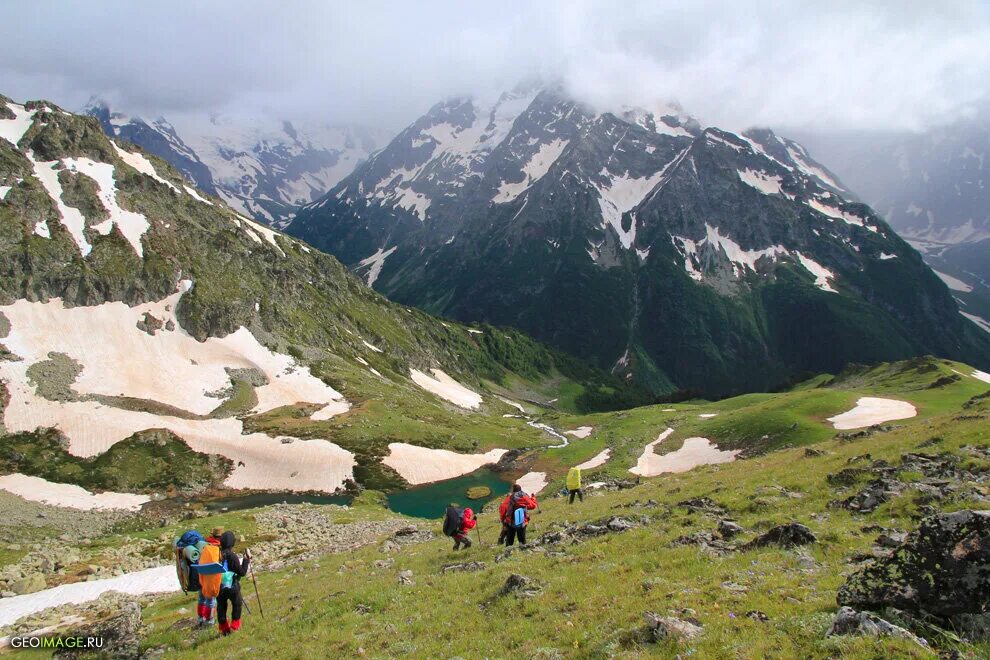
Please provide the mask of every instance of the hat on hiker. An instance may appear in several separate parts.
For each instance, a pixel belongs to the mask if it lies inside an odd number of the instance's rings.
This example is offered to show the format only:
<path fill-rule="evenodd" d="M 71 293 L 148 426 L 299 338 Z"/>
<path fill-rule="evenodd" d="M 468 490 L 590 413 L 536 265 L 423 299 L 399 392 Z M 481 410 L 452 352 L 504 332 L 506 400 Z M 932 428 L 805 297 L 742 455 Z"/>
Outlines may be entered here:
<path fill-rule="evenodd" d="M 224 534 L 225 530 L 224 526 L 219 526 L 214 528 L 211 532 L 211 536 L 218 539 Z"/>
<path fill-rule="evenodd" d="M 522 487 L 517 483 L 512 484 L 512 492 L 518 492 L 522 491 Z"/>

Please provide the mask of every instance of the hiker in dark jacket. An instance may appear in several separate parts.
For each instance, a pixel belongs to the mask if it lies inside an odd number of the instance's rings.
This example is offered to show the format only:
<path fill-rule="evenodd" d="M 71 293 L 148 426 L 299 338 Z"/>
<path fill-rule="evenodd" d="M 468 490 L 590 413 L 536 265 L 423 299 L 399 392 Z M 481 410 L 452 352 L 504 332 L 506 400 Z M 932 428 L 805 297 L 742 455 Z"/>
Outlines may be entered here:
<path fill-rule="evenodd" d="M 229 585 L 225 583 L 221 588 L 217 600 L 217 619 L 220 633 L 224 636 L 241 629 L 242 600 L 239 579 L 247 574 L 251 560 L 250 552 L 246 550 L 242 561 L 233 550 L 236 541 L 234 533 L 230 531 L 225 531 L 220 538 L 221 554 L 221 562 L 226 562 L 227 571 L 232 574 Z M 231 621 L 227 623 L 227 612 L 228 602 L 231 606 L 232 612 Z"/>
<path fill-rule="evenodd" d="M 535 497 L 524 492 L 519 484 L 513 484 L 512 493 L 504 499 L 499 508 L 500 517 L 507 529 L 505 543 L 507 547 L 513 545 L 517 537 L 521 545 L 526 545 L 526 527 L 530 521 L 529 511 L 537 508 L 538 504 Z M 522 526 L 515 526 L 513 519 L 517 509 L 524 509 L 524 518 Z"/>

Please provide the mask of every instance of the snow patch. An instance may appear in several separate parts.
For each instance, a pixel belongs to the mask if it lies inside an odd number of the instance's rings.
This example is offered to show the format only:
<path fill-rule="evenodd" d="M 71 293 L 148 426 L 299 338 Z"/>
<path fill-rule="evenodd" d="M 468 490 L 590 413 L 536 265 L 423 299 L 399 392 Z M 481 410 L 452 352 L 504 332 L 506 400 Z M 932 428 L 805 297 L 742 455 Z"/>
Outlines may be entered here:
<path fill-rule="evenodd" d="M 482 400 L 480 395 L 454 380 L 440 369 L 431 369 L 432 377 L 416 369 L 411 369 L 411 378 L 415 384 L 424 389 L 449 402 L 466 409 L 476 409 L 480 407 Z"/>
<path fill-rule="evenodd" d="M 269 243 L 284 257 L 285 254 L 275 240 L 276 232 L 271 229 L 243 216 L 238 216 L 239 220 L 247 224 L 247 226 L 243 228 L 250 234 L 258 233 Z M 257 235 L 251 236 L 258 241 Z"/>
<path fill-rule="evenodd" d="M 702 465 L 719 464 L 734 461 L 741 450 L 732 450 L 724 451 L 720 450 L 706 438 L 694 437 L 685 439 L 681 447 L 675 451 L 662 455 L 655 454 L 655 447 L 672 434 L 674 429 L 667 428 L 657 439 L 646 446 L 635 467 L 628 471 L 643 476 L 656 476 L 663 473 L 676 473 L 685 472 Z"/>
<path fill-rule="evenodd" d="M 833 423 L 833 427 L 840 430 L 845 430 L 861 428 L 885 422 L 910 418 L 917 416 L 917 410 L 913 405 L 907 402 L 891 399 L 871 397 L 861 397 L 854 408 L 844 413 L 826 419 Z"/>
<path fill-rule="evenodd" d="M 990 333 L 990 322 L 983 318 L 966 312 L 960 311 L 962 315 L 974 323 L 983 330 Z"/>
<path fill-rule="evenodd" d="M 720 234 L 719 229 L 706 223 L 706 237 L 702 242 L 721 248 L 733 266 L 735 273 L 740 276 L 746 267 L 755 272 L 757 262 L 763 258 L 773 259 L 780 255 L 787 255 L 788 251 L 782 246 L 773 246 L 760 250 L 746 250 L 729 238 Z"/>
<path fill-rule="evenodd" d="M 208 205 L 213 206 L 213 202 L 206 199 L 199 195 L 197 191 L 193 188 L 187 185 L 183 185 L 184 190 L 191 196 L 196 200 L 200 202 Z"/>
<path fill-rule="evenodd" d="M 0 200 L 4 200 L 8 193 L 12 190 L 12 186 L 0 186 Z"/>
<path fill-rule="evenodd" d="M 516 479 L 516 483 L 527 493 L 533 495 L 539 494 L 548 484 L 547 475 L 545 472 L 530 472 Z"/>
<path fill-rule="evenodd" d="M 69 170 L 84 174 L 95 180 L 99 189 L 98 196 L 102 204 L 110 213 L 111 217 L 91 227 L 103 235 L 109 234 L 115 224 L 121 233 L 132 246 L 139 257 L 143 258 L 143 248 L 141 240 L 151 225 L 144 215 L 122 209 L 117 202 L 117 190 L 115 182 L 115 167 L 110 164 L 96 162 L 86 158 L 68 158 L 63 161 Z"/>
<path fill-rule="evenodd" d="M 362 267 L 369 266 L 366 283 L 371 288 L 379 276 L 383 267 L 385 259 L 397 249 L 397 245 L 385 251 L 381 247 L 372 255 L 360 261 L 358 265 Z"/>
<path fill-rule="evenodd" d="M 740 180 L 764 194 L 780 194 L 782 191 L 781 187 L 782 179 L 780 176 L 768 174 L 762 171 L 749 169 L 748 168 L 737 172 Z"/>
<path fill-rule="evenodd" d="M 589 426 L 581 426 L 576 429 L 572 430 L 564 431 L 564 434 L 572 436 L 581 439 L 588 438 L 593 431 L 593 427 Z"/>
<path fill-rule="evenodd" d="M 524 175 L 522 182 L 501 182 L 498 190 L 492 201 L 497 204 L 505 203 L 515 199 L 530 186 L 544 176 L 566 147 L 569 141 L 557 139 L 550 142 L 542 144 L 537 151 L 521 169 Z"/>
<path fill-rule="evenodd" d="M 507 405 L 515 408 L 525 415 L 526 411 L 522 405 L 509 399 L 499 396 L 495 397 Z"/>
<path fill-rule="evenodd" d="M 799 252 L 795 252 L 796 256 L 803 267 L 815 277 L 815 284 L 819 289 L 829 292 L 838 293 L 831 285 L 829 281 L 835 278 L 835 274 L 823 266 Z"/>
<path fill-rule="evenodd" d="M 152 163 L 142 153 L 132 153 L 123 149 L 110 139 L 111 144 L 118 156 L 127 164 L 139 172 L 167 186 L 176 192 L 179 192 L 175 185 L 159 176 Z"/>
<path fill-rule="evenodd" d="M 150 501 L 150 497 L 146 495 L 112 492 L 92 493 L 77 485 L 52 482 L 42 478 L 15 473 L 0 476 L 0 489 L 21 497 L 29 501 L 45 503 L 49 505 L 87 511 L 94 510 L 123 510 L 136 511 L 144 504 Z"/>
<path fill-rule="evenodd" d="M 362 343 L 368 348 L 373 351 L 377 353 L 381 353 L 384 351 L 383 350 L 376 346 L 362 339 Z"/>
<path fill-rule="evenodd" d="M 6 103 L 7 108 L 11 110 L 16 117 L 12 119 L 0 119 L 0 137 L 8 141 L 16 147 L 18 143 L 31 126 L 37 110 L 27 110 L 24 106 L 13 103 Z"/>
<path fill-rule="evenodd" d="M 33 593 L 3 599 L 3 606 L 0 610 L 0 626 L 7 626 L 26 616 L 46 609 L 69 604 L 81 604 L 95 600 L 104 593 L 112 591 L 133 595 L 176 592 L 181 591 L 173 565 L 148 569 L 107 579 L 73 583 L 63 585 Z"/>
<path fill-rule="evenodd" d="M 383 459 L 382 463 L 396 471 L 404 480 L 413 485 L 445 480 L 468 474 L 486 465 L 497 463 L 507 451 L 506 449 L 494 449 L 482 454 L 463 454 L 443 449 L 432 449 L 404 443 L 390 443 L 388 456 Z"/>
<path fill-rule="evenodd" d="M 879 231 L 874 227 L 866 224 L 865 220 L 861 217 L 824 203 L 816 198 L 811 198 L 805 203 L 809 206 L 820 213 L 832 219 L 839 219 L 849 224 L 865 228 L 876 233 Z"/>
<path fill-rule="evenodd" d="M 933 269 L 931 270 L 946 284 L 949 289 L 956 291 L 965 292 L 967 293 L 972 292 L 973 288 L 964 282 L 952 276 Z"/>
<path fill-rule="evenodd" d="M 608 447 L 587 461 L 576 466 L 577 469 L 586 470 L 592 469 L 600 466 L 606 463 L 610 459 L 612 450 Z"/>
<path fill-rule="evenodd" d="M 32 162 L 34 176 L 39 180 L 49 196 L 55 203 L 61 217 L 62 223 L 77 245 L 83 257 L 87 256 L 92 248 L 84 234 L 85 224 L 85 218 L 78 209 L 69 206 L 62 201 L 62 186 L 58 179 L 58 173 L 54 168 L 60 161 L 41 162 L 34 160 L 32 152 L 28 152 L 27 157 Z M 35 227 L 35 234 L 50 239 L 50 232 L 46 222 L 42 229 L 40 221 Z"/>

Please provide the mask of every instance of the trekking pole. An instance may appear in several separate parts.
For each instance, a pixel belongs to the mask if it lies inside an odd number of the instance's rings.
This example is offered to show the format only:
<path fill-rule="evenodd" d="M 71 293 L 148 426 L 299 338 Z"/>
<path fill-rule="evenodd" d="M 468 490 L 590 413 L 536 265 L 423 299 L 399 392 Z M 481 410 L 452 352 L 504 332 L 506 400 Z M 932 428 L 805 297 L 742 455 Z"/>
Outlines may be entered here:
<path fill-rule="evenodd" d="M 238 592 L 238 596 L 239 596 L 241 602 L 246 609 L 248 613 L 248 614 L 253 616 L 253 613 L 250 608 L 246 600 L 240 592 Z"/>
<path fill-rule="evenodd" d="M 479 547 L 483 545 L 480 534 L 480 525 L 479 525 L 475 527 L 478 539 Z"/>
<path fill-rule="evenodd" d="M 258 602 L 259 610 L 263 619 L 265 618 L 262 603 L 260 598 L 260 594 L 253 569 L 253 563 L 249 563 L 249 571 L 256 593 L 256 598 Z"/>

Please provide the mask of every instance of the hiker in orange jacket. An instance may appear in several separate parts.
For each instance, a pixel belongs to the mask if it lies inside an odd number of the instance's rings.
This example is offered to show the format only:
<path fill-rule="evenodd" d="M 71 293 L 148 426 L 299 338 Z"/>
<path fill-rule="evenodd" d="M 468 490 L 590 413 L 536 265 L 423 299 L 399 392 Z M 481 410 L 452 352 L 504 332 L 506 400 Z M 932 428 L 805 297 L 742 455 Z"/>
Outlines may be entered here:
<path fill-rule="evenodd" d="M 217 604 L 216 594 L 208 591 L 205 595 L 201 587 L 199 594 L 197 609 L 197 623 L 201 626 L 211 626 Z M 220 538 L 224 532 L 224 527 L 217 527 L 212 530 L 210 534 L 205 540 L 208 545 L 220 548 Z M 201 575 L 200 583 L 202 586 L 203 580 Z"/>
<path fill-rule="evenodd" d="M 507 530 L 505 541 L 506 546 L 512 546 L 517 537 L 521 545 L 526 545 L 526 527 L 530 521 L 529 511 L 537 508 L 538 504 L 535 497 L 524 492 L 519 484 L 514 484 L 511 493 L 504 499 L 499 508 L 500 518 Z M 523 510 L 523 519 L 521 525 L 515 525 L 516 510 Z"/>
<path fill-rule="evenodd" d="M 476 528 L 477 521 L 471 508 L 464 508 L 463 519 L 460 531 L 453 537 L 455 541 L 453 551 L 459 550 L 462 544 L 464 549 L 469 549 L 472 545 L 469 535 L 470 530 Z"/>

